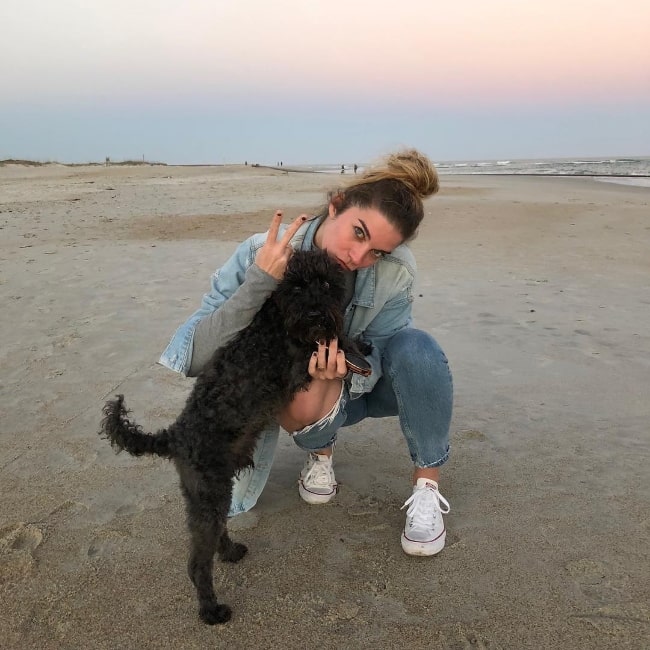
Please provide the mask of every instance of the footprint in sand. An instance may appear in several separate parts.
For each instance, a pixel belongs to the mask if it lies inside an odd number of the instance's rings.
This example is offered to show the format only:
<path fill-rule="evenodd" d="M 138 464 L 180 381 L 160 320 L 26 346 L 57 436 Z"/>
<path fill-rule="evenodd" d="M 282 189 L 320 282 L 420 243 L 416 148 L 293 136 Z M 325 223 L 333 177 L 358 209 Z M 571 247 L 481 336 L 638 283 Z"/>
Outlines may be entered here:
<path fill-rule="evenodd" d="M 584 596 L 586 603 L 594 605 L 609 604 L 624 600 L 630 577 L 626 575 L 612 575 L 612 571 L 605 563 L 587 558 L 582 558 L 565 564 L 565 568 L 573 580 L 580 593 Z"/>
<path fill-rule="evenodd" d="M 34 550 L 43 542 L 43 532 L 35 525 L 19 522 L 0 529 L 0 581 L 19 579 L 28 576 L 31 572 L 35 564 L 35 559 L 33 555 Z"/>
<path fill-rule="evenodd" d="M 101 530 L 90 543 L 87 547 L 83 547 L 81 552 L 91 559 L 110 555 L 127 541 L 131 536 L 120 531 L 112 530 Z"/>
<path fill-rule="evenodd" d="M 650 608 L 646 602 L 627 602 L 622 604 L 593 608 L 575 616 L 578 619 L 595 628 L 601 634 L 620 637 L 622 643 L 619 647 L 623 647 L 623 641 L 635 638 L 639 639 L 646 638 L 650 627 Z"/>
<path fill-rule="evenodd" d="M 629 601 L 629 576 L 625 574 L 612 575 L 612 571 L 605 563 L 587 558 L 582 558 L 565 565 L 565 568 L 574 581 L 584 600 L 585 609 L 573 617 L 595 628 L 599 633 L 624 638 L 640 638 L 648 633 L 650 626 L 650 608 L 646 602 Z"/>
<path fill-rule="evenodd" d="M 464 629 L 459 626 L 456 634 L 453 639 L 446 639 L 444 646 L 450 650 L 472 650 L 476 649 L 483 650 L 500 650 L 500 646 L 477 633 Z"/>
<path fill-rule="evenodd" d="M 469 440 L 479 441 L 483 442 L 487 440 L 487 436 L 479 430 L 473 429 L 461 429 L 456 432 L 456 434 L 464 439 Z"/>

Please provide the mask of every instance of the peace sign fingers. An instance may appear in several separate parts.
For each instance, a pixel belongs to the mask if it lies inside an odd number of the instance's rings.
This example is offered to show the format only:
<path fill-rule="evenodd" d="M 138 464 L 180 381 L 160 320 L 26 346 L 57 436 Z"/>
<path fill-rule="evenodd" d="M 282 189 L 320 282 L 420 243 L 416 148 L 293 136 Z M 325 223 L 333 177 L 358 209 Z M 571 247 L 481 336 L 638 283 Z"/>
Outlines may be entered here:
<path fill-rule="evenodd" d="M 282 210 L 276 210 L 269 229 L 266 242 L 258 252 L 256 256 L 256 264 L 263 270 L 279 280 L 283 277 L 288 261 L 293 251 L 290 245 L 291 240 L 301 226 L 307 219 L 307 215 L 301 215 L 288 226 L 281 239 L 278 240 L 280 226 L 283 214 Z"/>

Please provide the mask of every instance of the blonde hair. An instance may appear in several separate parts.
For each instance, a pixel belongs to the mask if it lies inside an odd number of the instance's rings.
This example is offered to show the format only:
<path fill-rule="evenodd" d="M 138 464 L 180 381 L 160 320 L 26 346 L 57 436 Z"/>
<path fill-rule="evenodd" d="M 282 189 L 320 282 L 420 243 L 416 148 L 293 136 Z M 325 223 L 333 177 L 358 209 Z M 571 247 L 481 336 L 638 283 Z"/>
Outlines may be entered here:
<path fill-rule="evenodd" d="M 424 216 L 423 199 L 436 193 L 439 187 L 437 170 L 427 156 L 414 149 L 409 149 L 390 154 L 378 163 L 371 166 L 358 177 L 353 179 L 344 186 L 330 193 L 328 197 L 339 213 L 353 206 L 375 209 L 382 213 L 391 224 L 396 227 L 406 242 L 417 235 L 417 229 Z"/>

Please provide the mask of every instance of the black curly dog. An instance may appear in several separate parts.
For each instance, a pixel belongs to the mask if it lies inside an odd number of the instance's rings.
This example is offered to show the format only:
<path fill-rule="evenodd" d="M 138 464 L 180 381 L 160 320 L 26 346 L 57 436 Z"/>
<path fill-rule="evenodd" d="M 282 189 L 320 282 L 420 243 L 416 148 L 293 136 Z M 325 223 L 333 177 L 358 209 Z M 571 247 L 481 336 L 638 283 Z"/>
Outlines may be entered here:
<path fill-rule="evenodd" d="M 100 432 L 118 452 L 124 450 L 135 456 L 150 454 L 172 459 L 176 467 L 186 504 L 187 518 L 191 539 L 188 573 L 197 591 L 201 619 L 208 624 L 224 623 L 232 617 L 230 607 L 217 601 L 213 586 L 213 560 L 216 552 L 222 561 L 238 562 L 248 550 L 245 545 L 231 541 L 227 531 L 227 515 L 231 501 L 233 477 L 241 470 L 252 465 L 252 456 L 259 434 L 291 400 L 294 394 L 309 385 L 308 362 L 318 340 L 337 337 L 343 350 L 359 354 L 359 348 L 343 335 L 344 276 L 340 267 L 321 251 L 296 251 L 290 258 L 284 277 L 249 325 L 229 343 L 217 350 L 198 377 L 182 412 L 174 423 L 154 434 L 144 433 L 142 428 L 128 418 L 123 395 L 106 403 Z"/>

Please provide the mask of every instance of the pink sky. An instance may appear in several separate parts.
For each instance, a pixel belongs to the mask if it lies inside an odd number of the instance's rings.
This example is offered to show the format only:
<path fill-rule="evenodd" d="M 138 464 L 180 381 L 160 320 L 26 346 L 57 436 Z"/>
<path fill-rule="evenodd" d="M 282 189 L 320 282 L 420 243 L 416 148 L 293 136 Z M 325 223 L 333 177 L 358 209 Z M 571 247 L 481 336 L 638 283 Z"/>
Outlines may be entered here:
<path fill-rule="evenodd" d="M 74 157 L 104 155 L 120 145 L 116 156 L 149 155 L 188 161 L 221 160 L 267 155 L 274 159 L 282 148 L 296 160 L 336 160 L 346 149 L 352 159 L 362 159 L 395 144 L 431 143 L 445 158 L 504 158 L 567 155 L 650 154 L 650 0 L 464 0 L 440 3 L 433 0 L 98 0 L 3 0 L 0 7 L 0 61 L 4 62 L 0 108 L 0 156 L 64 157 L 62 146 Z"/>
<path fill-rule="evenodd" d="M 177 91 L 211 95 L 214 89 L 233 96 L 298 95 L 302 92 L 334 97 L 338 91 L 360 94 L 359 102 L 384 96 L 388 102 L 406 96 L 452 104 L 469 100 L 487 104 L 512 102 L 608 100 L 615 96 L 650 101 L 650 2 L 646 0 L 570 0 L 470 0 L 442 4 L 428 0 L 354 0 L 323 0 L 319 2 L 296 0 L 225 2 L 153 0 L 108 0 L 83 7 L 75 2 L 40 0 L 14 0 L 0 24 L 0 48 L 9 50 L 13 64 L 4 73 L 4 87 L 11 95 L 33 98 L 92 96 L 104 92 L 125 96 L 152 93 L 160 97 Z"/>

